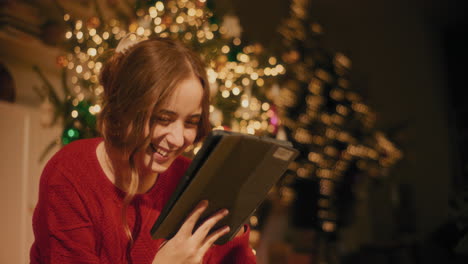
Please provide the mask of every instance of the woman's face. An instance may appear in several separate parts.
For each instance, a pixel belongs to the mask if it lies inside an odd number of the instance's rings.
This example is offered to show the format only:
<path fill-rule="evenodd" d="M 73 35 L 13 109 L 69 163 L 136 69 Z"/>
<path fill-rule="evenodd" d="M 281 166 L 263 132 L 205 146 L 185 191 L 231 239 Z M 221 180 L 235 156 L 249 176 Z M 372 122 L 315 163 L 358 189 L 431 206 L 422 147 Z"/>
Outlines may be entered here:
<path fill-rule="evenodd" d="M 198 78 L 193 76 L 180 82 L 175 88 L 174 92 L 163 106 L 152 115 L 150 123 L 155 125 L 151 138 L 151 143 L 144 152 L 142 156 L 142 167 L 144 173 L 161 173 L 168 169 L 172 163 L 187 147 L 193 143 L 196 137 L 198 125 L 200 121 L 202 110 L 201 104 L 203 95 L 203 88 Z M 146 136 L 149 132 L 149 126 L 146 130 Z"/>

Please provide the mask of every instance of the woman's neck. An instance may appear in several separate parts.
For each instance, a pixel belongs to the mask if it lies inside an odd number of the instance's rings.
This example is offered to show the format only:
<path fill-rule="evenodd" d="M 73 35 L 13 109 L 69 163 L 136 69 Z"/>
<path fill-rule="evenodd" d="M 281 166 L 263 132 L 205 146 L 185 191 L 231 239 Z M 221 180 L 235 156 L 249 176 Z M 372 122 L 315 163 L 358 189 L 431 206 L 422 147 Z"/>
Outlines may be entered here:
<path fill-rule="evenodd" d="M 128 187 L 130 183 L 130 176 L 131 170 L 128 161 L 123 158 L 120 151 L 110 146 L 107 146 L 103 141 L 97 146 L 96 152 L 98 159 L 99 163 L 108 179 L 112 182 L 115 186 L 124 191 L 128 190 Z M 154 173 L 145 173 L 140 170 L 138 174 L 139 176 L 139 185 L 137 191 L 138 194 L 146 193 L 152 188 L 156 181 L 158 174 Z"/>

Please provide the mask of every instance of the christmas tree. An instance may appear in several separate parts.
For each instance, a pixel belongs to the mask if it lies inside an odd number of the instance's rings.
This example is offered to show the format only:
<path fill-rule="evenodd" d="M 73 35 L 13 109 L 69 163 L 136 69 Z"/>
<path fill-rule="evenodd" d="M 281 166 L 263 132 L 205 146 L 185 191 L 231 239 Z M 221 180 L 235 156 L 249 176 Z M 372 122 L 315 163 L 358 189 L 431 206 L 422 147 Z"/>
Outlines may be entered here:
<path fill-rule="evenodd" d="M 67 53 L 57 59 L 57 63 L 63 68 L 62 83 L 64 99 L 57 95 L 54 88 L 38 68 L 35 69 L 44 81 L 44 89 L 37 91 L 41 96 L 48 99 L 55 109 L 51 124 L 61 120 L 63 125 L 63 131 L 60 141 L 54 141 L 51 146 L 58 143 L 65 145 L 74 140 L 96 136 L 96 118 L 101 108 L 103 88 L 98 81 L 99 71 L 122 37 L 129 33 L 135 33 L 133 37 L 144 39 L 153 36 L 177 39 L 183 42 L 200 54 L 206 63 L 211 92 L 211 122 L 216 129 L 227 129 L 252 134 L 271 134 L 276 132 L 278 119 L 266 96 L 266 88 L 273 77 L 283 74 L 285 70 L 275 57 L 266 55 L 260 44 L 244 45 L 241 39 L 241 29 L 236 17 L 226 16 L 222 24 L 212 11 L 214 2 L 202 0 L 176 0 L 172 1 L 136 1 L 134 5 L 120 6 L 117 1 L 107 1 L 108 6 L 118 18 L 105 19 L 99 4 L 96 0 L 94 4 L 96 14 L 85 21 L 73 17 L 59 6 L 63 13 L 63 19 L 69 27 L 65 34 L 66 41 L 64 46 Z M 195 152 L 199 146 L 188 150 Z"/>
<path fill-rule="evenodd" d="M 376 115 L 353 88 L 350 81 L 351 69 L 351 61 L 344 54 L 330 52 L 320 43 L 323 32 L 322 26 L 311 18 L 308 11 L 311 7 L 310 0 L 293 0 L 291 4 L 291 14 L 279 30 L 283 38 L 283 52 L 281 57 L 284 62 L 286 73 L 281 79 L 280 95 L 275 102 L 278 106 L 286 137 L 301 153 L 292 166 L 290 175 L 284 179 L 284 188 L 290 188 L 287 192 L 295 194 L 296 198 L 293 203 L 293 226 L 317 230 L 320 239 L 328 242 L 336 239 L 340 228 L 349 224 L 353 215 L 353 206 L 355 199 L 354 189 L 362 177 L 382 177 L 388 174 L 388 170 L 402 157 L 402 152 L 380 131 L 376 127 Z M 327 254 L 321 251 L 322 256 Z"/>

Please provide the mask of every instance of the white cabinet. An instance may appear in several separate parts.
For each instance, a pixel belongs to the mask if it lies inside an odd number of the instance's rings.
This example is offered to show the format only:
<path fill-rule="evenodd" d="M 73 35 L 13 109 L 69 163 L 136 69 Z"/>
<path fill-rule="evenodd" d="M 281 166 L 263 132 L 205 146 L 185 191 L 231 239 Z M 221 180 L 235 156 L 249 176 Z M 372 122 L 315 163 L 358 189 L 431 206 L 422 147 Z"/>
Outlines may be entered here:
<path fill-rule="evenodd" d="M 29 250 L 33 240 L 32 224 L 31 223 L 33 210 L 37 201 L 39 177 L 46 162 L 58 149 L 57 147 L 50 151 L 44 161 L 39 162 L 39 157 L 49 143 L 60 135 L 60 128 L 43 128 L 40 124 L 40 115 L 39 110 L 19 105 L 0 102 L 0 205 L 1 210 L 0 225 L 0 263 L 29 263 Z"/>

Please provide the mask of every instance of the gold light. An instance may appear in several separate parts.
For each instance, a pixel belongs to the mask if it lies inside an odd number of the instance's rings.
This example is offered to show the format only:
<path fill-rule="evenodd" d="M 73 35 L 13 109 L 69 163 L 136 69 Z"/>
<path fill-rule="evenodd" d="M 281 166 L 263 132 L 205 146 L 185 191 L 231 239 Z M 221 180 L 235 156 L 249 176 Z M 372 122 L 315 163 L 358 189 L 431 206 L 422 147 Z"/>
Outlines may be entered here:
<path fill-rule="evenodd" d="M 154 20 L 154 24 L 156 25 L 160 25 L 162 23 L 162 19 L 160 17 L 156 17 Z"/>
<path fill-rule="evenodd" d="M 284 68 L 281 64 L 279 64 L 276 66 L 276 70 L 280 73 L 283 73 L 285 69 Z"/>
<path fill-rule="evenodd" d="M 87 52 L 89 56 L 90 55 L 91 56 L 95 56 L 97 53 L 96 49 L 94 48 L 89 48 Z"/>
<path fill-rule="evenodd" d="M 156 18 L 157 16 L 157 11 L 156 7 L 153 6 L 149 8 L 149 13 L 152 18 Z"/>
<path fill-rule="evenodd" d="M 244 98 L 243 100 L 242 98 L 241 105 L 242 107 L 247 108 L 249 106 L 249 102 L 248 99 Z"/>
<path fill-rule="evenodd" d="M 221 52 L 226 54 L 230 52 L 228 51 L 232 50 L 228 47 L 230 46 L 225 45 L 221 48 Z"/>
<path fill-rule="evenodd" d="M 196 10 L 194 8 L 190 8 L 188 11 L 188 15 L 193 17 L 194 16 L 196 15 Z"/>
<path fill-rule="evenodd" d="M 261 78 L 259 78 L 256 82 L 256 84 L 260 87 L 262 87 L 264 84 L 264 80 Z"/>
<path fill-rule="evenodd" d="M 157 1 L 159 2 L 156 2 L 155 6 L 158 12 L 159 11 L 163 11 L 164 9 L 164 5 L 161 1 Z"/>
<path fill-rule="evenodd" d="M 73 90 L 75 93 L 79 93 L 81 91 L 81 87 L 78 85 L 76 85 Z"/>
<path fill-rule="evenodd" d="M 240 89 L 237 87 L 235 87 L 232 89 L 232 93 L 235 95 L 239 95 L 240 93 Z"/>
<path fill-rule="evenodd" d="M 335 224 L 333 222 L 329 221 L 324 221 L 322 225 L 322 229 L 327 232 L 333 232 L 335 229 Z"/>
<path fill-rule="evenodd" d="M 176 23 L 181 24 L 184 22 L 184 18 L 183 17 L 179 15 L 176 19 Z"/>
<path fill-rule="evenodd" d="M 80 30 L 82 27 L 82 21 L 81 20 L 77 20 L 75 24 L 75 28 L 76 30 Z"/>
<path fill-rule="evenodd" d="M 140 26 L 141 27 L 138 27 L 136 31 L 137 35 L 142 36 L 144 33 L 144 28 Z M 131 38 L 136 36 L 132 35 L 131 34 Z"/>
<path fill-rule="evenodd" d="M 274 57 L 270 57 L 268 61 L 271 65 L 275 65 L 277 62 L 276 58 Z"/>
<path fill-rule="evenodd" d="M 89 80 L 91 76 L 91 74 L 88 70 L 85 74 L 84 72 L 83 78 L 86 80 Z"/>
<path fill-rule="evenodd" d="M 98 36 L 100 35 L 94 35 L 96 36 L 92 36 L 94 37 L 92 38 L 95 43 L 99 45 L 103 42 L 102 41 L 101 37 Z"/>
<path fill-rule="evenodd" d="M 160 33 L 162 31 L 162 27 L 161 26 L 157 26 L 154 28 L 154 32 L 156 33 Z"/>

